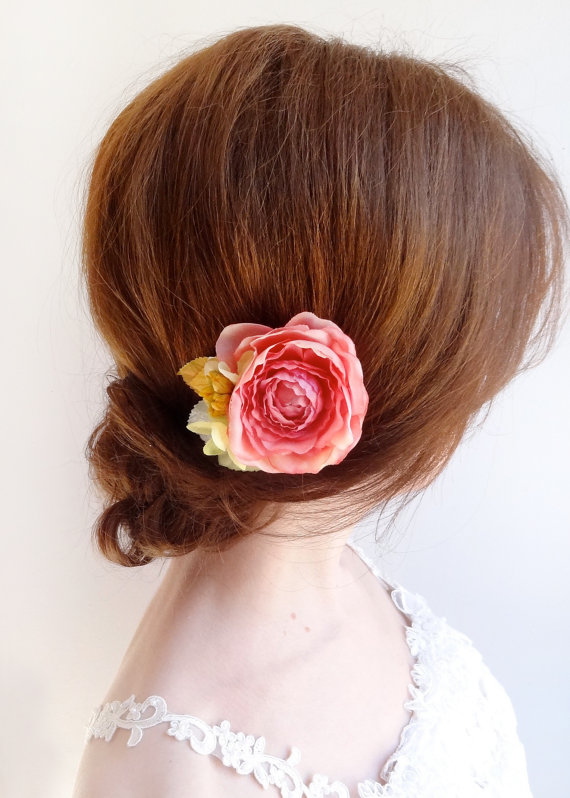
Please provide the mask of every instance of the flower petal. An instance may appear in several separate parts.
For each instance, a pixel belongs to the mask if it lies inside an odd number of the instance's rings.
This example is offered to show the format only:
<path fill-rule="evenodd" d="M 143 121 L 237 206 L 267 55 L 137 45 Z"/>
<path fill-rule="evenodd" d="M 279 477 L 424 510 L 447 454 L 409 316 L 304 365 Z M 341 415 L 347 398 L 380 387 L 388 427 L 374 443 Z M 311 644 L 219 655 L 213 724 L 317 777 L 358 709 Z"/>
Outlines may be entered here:
<path fill-rule="evenodd" d="M 234 354 L 239 345 L 244 343 L 249 337 L 264 334 L 273 329 L 264 325 L 252 323 L 234 323 L 226 326 L 222 331 L 216 343 L 215 348 L 217 359 L 226 362 L 232 371 L 237 371 L 237 360 Z"/>

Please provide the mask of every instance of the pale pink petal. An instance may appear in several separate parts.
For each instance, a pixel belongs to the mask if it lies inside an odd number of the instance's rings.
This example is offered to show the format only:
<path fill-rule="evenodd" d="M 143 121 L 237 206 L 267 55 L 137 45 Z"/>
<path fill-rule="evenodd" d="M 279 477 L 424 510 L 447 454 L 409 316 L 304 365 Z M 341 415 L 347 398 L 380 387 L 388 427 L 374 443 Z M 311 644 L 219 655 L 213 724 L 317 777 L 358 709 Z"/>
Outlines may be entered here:
<path fill-rule="evenodd" d="M 307 311 L 297 314 L 284 326 L 289 327 L 293 327 L 301 325 L 305 325 L 314 330 L 325 330 L 327 334 L 334 338 L 335 342 L 334 348 L 339 348 L 352 354 L 355 354 L 355 350 L 354 343 L 350 337 L 346 335 L 338 325 L 330 320 L 322 319 L 311 312 Z"/>
<path fill-rule="evenodd" d="M 237 371 L 237 362 L 239 355 L 236 358 L 235 354 L 239 344 L 249 337 L 264 334 L 273 328 L 258 324 L 245 322 L 227 325 L 222 331 L 215 344 L 216 357 L 220 360 L 228 364 L 233 372 Z"/>
<path fill-rule="evenodd" d="M 272 453 L 268 459 L 271 466 L 280 472 L 289 473 L 317 473 L 332 460 L 336 459 L 336 451 L 333 446 L 315 453 L 311 458 L 304 455 L 281 455 Z"/>
<path fill-rule="evenodd" d="M 310 311 L 303 311 L 294 316 L 286 323 L 285 327 L 294 327 L 300 325 L 306 325 L 310 328 L 315 329 L 320 329 L 329 327 L 332 325 L 336 326 L 332 321 L 320 318 L 317 315 Z"/>

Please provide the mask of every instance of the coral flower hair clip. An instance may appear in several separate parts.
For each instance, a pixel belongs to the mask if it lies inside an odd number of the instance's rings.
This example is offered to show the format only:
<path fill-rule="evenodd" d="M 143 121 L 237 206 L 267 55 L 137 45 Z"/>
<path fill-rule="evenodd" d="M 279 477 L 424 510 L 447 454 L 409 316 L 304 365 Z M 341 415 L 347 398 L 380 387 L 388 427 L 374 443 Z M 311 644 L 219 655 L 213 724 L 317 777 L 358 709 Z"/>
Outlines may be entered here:
<path fill-rule="evenodd" d="M 215 345 L 216 356 L 195 358 L 181 367 L 177 373 L 201 398 L 190 413 L 187 428 L 200 436 L 205 443 L 203 450 L 206 455 L 217 455 L 219 464 L 235 470 L 260 470 L 272 473 L 316 473 L 326 466 L 340 463 L 359 441 L 369 399 L 363 380 L 363 371 L 352 340 L 334 323 L 307 311 L 295 315 L 284 327 L 273 328 L 253 323 L 230 324 L 223 329 Z"/>

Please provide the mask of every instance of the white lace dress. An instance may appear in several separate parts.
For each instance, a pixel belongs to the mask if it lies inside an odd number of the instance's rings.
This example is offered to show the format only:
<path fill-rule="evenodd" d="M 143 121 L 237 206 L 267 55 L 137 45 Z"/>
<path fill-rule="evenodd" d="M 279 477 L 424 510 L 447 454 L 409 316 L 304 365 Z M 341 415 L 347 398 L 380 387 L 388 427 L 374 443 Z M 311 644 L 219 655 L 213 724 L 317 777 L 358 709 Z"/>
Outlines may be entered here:
<path fill-rule="evenodd" d="M 410 698 L 405 705 L 413 714 L 403 730 L 399 744 L 379 775 L 379 781 L 365 780 L 358 784 L 358 798 L 531 798 L 524 749 L 518 737 L 513 707 L 503 688 L 492 675 L 469 639 L 449 626 L 445 619 L 434 616 L 423 598 L 386 579 L 358 546 L 350 542 L 353 549 L 388 588 L 396 606 L 410 621 L 405 635 L 415 663 L 411 672 L 413 683 L 409 685 Z M 147 728 L 161 725 L 174 742 L 188 745 L 197 754 L 214 756 L 241 776 L 256 779 L 259 785 L 284 798 L 352 798 L 345 784 L 322 774 L 315 774 L 309 783 L 304 783 L 297 768 L 302 754 L 292 746 L 285 760 L 266 751 L 264 738 L 232 729 L 228 719 L 213 726 L 201 718 L 171 710 L 162 696 L 153 695 L 138 702 L 134 696 L 108 703 L 94 711 L 87 729 L 87 736 L 110 740 L 118 729 L 127 730 L 126 746 L 136 746 Z"/>

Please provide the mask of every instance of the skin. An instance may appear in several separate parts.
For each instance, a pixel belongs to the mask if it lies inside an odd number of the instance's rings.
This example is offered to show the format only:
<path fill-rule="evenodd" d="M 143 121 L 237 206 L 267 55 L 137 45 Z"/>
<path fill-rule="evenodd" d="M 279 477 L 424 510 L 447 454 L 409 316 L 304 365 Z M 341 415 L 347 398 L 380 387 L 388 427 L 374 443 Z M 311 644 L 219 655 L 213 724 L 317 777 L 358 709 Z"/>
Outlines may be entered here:
<path fill-rule="evenodd" d="M 308 539 L 306 530 L 323 530 L 331 506 L 322 501 L 303 504 L 301 517 L 295 507 L 284 507 L 281 518 L 263 528 L 267 534 L 253 533 L 222 553 L 196 552 L 172 559 L 127 651 L 118 672 L 103 702 L 125 699 L 134 693 L 139 702 L 153 693 L 165 697 L 170 711 L 193 714 L 213 725 L 227 718 L 233 730 L 266 737 L 266 752 L 286 759 L 293 744 L 302 752 L 299 769 L 307 784 L 316 772 L 344 782 L 355 796 L 358 781 L 377 778 L 382 766 L 398 744 L 411 713 L 404 708 L 414 662 L 404 637 L 407 620 L 396 608 L 386 588 L 346 544 L 356 525 Z M 138 796 L 232 798 L 258 798 L 264 792 L 253 776 L 239 775 L 212 756 L 202 756 L 166 734 L 166 724 L 146 730 L 139 745 L 127 749 L 128 732 L 118 729 L 111 742 L 93 739 L 85 746 L 73 798 Z M 266 795 L 280 795 L 272 785 Z"/>

